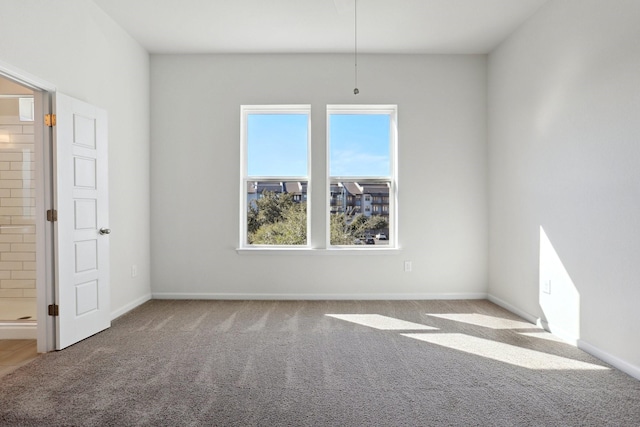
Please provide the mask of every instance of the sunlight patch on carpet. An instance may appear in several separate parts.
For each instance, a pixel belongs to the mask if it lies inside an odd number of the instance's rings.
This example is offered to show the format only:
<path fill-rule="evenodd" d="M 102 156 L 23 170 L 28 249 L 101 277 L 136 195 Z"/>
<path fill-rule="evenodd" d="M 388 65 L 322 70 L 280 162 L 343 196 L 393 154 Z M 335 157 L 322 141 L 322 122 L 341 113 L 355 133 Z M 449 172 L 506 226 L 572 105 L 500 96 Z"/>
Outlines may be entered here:
<path fill-rule="evenodd" d="M 493 329 L 526 329 L 537 328 L 535 325 L 522 321 L 515 320 L 475 313 L 440 313 L 436 314 L 428 313 L 426 315 L 440 318 L 464 323 Z"/>
<path fill-rule="evenodd" d="M 610 370 L 607 367 L 558 356 L 490 340 L 480 338 L 463 334 L 452 333 L 434 334 L 407 333 L 400 335 L 460 351 L 470 354 L 533 370 Z"/>
<path fill-rule="evenodd" d="M 381 330 L 437 330 L 437 328 L 425 325 L 394 318 L 376 314 L 325 314 L 327 316 L 338 319 Z"/>
<path fill-rule="evenodd" d="M 556 336 L 551 333 L 544 331 L 540 331 L 542 332 L 518 332 L 518 334 L 534 338 L 544 339 L 550 341 L 567 344 L 567 341 L 564 340 Z"/>

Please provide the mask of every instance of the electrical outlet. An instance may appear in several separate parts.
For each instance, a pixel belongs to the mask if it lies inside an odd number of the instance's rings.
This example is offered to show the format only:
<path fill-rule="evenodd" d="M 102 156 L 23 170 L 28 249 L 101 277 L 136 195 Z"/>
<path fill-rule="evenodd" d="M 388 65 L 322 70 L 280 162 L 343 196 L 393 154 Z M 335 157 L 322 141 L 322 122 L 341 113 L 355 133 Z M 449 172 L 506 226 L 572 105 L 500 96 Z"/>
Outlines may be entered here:
<path fill-rule="evenodd" d="M 545 280 L 543 283 L 542 289 L 543 293 L 550 294 L 551 292 L 551 280 Z"/>
<path fill-rule="evenodd" d="M 131 270 L 131 277 L 134 278 L 136 277 L 138 273 L 138 269 L 137 265 L 132 265 Z"/>
<path fill-rule="evenodd" d="M 412 262 L 410 261 L 405 261 L 404 264 L 404 271 L 407 272 L 411 272 L 412 270 Z"/>

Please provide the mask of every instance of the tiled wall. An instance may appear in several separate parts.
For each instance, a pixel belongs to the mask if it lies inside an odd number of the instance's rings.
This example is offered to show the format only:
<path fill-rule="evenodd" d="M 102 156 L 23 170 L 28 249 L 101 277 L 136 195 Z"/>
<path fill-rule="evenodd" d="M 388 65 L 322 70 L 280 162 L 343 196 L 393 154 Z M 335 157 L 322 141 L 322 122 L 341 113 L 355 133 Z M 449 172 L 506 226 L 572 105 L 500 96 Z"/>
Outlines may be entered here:
<path fill-rule="evenodd" d="M 0 115 L 0 307 L 8 307 L 13 299 L 24 304 L 25 299 L 32 299 L 35 311 L 36 288 L 35 283 L 36 276 L 35 265 L 36 256 L 35 249 L 35 230 L 34 141 L 34 129 L 33 122 L 20 122 L 18 115 Z M 5 317 L 0 312 L 0 321 Z"/>

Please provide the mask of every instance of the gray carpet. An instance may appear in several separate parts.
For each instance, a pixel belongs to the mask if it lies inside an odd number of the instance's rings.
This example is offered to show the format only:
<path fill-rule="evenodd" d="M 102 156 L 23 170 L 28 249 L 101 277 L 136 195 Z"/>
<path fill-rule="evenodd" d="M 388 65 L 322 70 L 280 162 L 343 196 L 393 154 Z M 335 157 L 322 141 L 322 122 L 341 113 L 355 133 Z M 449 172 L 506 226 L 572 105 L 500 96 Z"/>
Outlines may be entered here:
<path fill-rule="evenodd" d="M 640 426 L 640 382 L 544 332 L 486 301 L 172 301 L 153 300 L 116 320 L 110 329 L 62 351 L 46 354 L 0 380 L 0 426 L 56 425 L 89 426 L 518 426 Z"/>

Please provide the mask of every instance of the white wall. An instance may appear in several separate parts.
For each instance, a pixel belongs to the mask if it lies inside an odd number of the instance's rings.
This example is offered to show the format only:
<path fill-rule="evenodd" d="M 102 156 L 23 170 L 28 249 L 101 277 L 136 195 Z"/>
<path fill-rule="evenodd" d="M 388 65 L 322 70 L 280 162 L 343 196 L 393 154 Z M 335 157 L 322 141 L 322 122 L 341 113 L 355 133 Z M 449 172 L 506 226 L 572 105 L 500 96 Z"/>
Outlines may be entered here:
<path fill-rule="evenodd" d="M 149 205 L 149 55 L 92 2 L 81 0 L 38 1 L 34 0 L 0 0 L 0 61 L 56 86 L 59 91 L 106 109 L 109 116 L 110 211 L 111 245 L 111 311 L 115 316 L 150 295 Z M 132 264 L 138 264 L 138 275 L 134 280 L 130 273 Z"/>
<path fill-rule="evenodd" d="M 489 293 L 518 310 L 549 321 L 551 327 L 574 337 L 581 346 L 611 360 L 617 359 L 636 375 L 640 375 L 640 341 L 637 330 L 640 320 L 640 177 L 638 166 L 640 157 L 640 4 L 637 0 L 560 0 L 549 2 L 529 21 L 489 56 L 488 74 L 490 250 Z M 539 285 L 551 279 L 551 293 L 540 292 Z"/>
<path fill-rule="evenodd" d="M 486 58 L 482 56 L 362 56 L 359 61 L 359 96 L 353 96 L 353 58 L 349 55 L 205 55 L 201 56 L 151 55 L 152 192 L 152 288 L 155 296 L 234 297 L 400 297 L 486 294 L 487 279 L 486 108 Z M 326 104 L 397 104 L 399 111 L 399 238 L 402 249 L 391 255 L 239 255 L 235 250 L 239 236 L 239 166 L 240 110 L 241 104 L 312 104 L 313 179 L 325 180 L 325 114 Z M 325 213 L 323 208 L 324 194 L 317 185 L 313 187 L 313 239 L 322 242 Z M 403 260 L 413 260 L 413 273 L 403 273 Z"/>
<path fill-rule="evenodd" d="M 36 250 L 35 237 L 36 227 L 34 223 L 35 206 L 34 179 L 34 121 L 21 120 L 18 98 L 0 100 L 0 179 L 2 183 L 0 190 L 0 218 L 4 229 L 8 224 L 14 228 L 2 232 L 11 234 L 0 234 L 0 263 L 3 269 L 0 273 L 0 304 L 5 308 L 14 306 L 10 313 L 20 313 L 21 308 L 24 313 L 13 318 L 4 313 L 0 320 L 11 320 L 24 316 L 36 317 Z"/>

